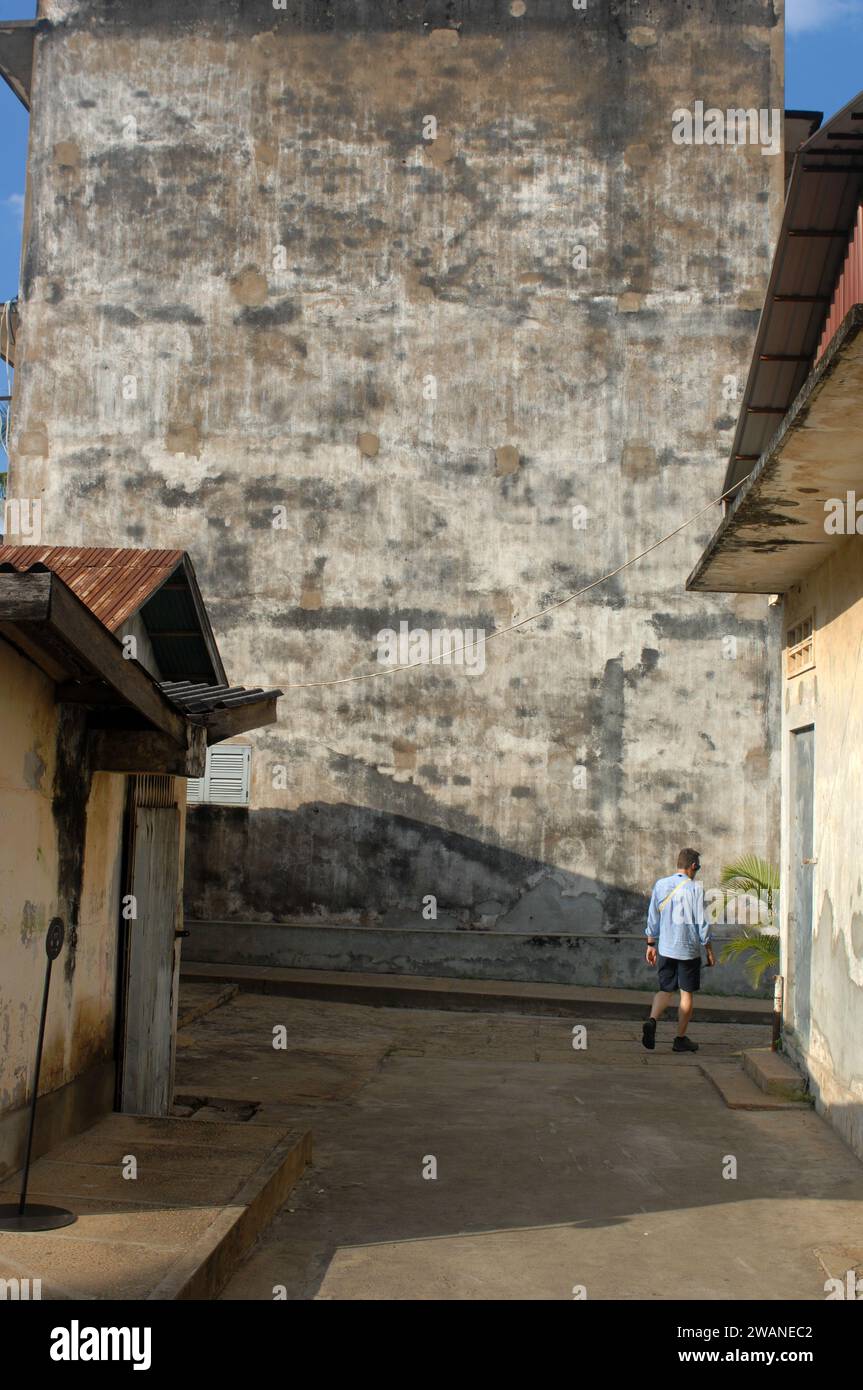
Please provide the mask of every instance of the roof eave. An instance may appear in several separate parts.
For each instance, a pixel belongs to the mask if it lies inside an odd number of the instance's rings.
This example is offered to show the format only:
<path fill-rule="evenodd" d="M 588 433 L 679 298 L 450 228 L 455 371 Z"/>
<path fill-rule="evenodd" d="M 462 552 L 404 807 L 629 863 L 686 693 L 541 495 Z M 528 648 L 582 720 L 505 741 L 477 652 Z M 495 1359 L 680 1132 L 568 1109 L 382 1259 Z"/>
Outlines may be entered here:
<path fill-rule="evenodd" d="M 836 154 L 830 142 L 856 114 L 863 114 L 863 91 L 810 135 L 797 149 L 786 197 L 783 218 L 771 266 L 767 289 L 755 336 L 754 349 L 746 380 L 724 485 L 724 492 L 743 484 L 756 453 L 764 451 L 766 442 L 761 434 L 756 443 L 747 439 L 760 419 L 773 412 L 760 409 L 766 404 L 772 407 L 777 401 L 764 399 L 772 369 L 797 373 L 794 384 L 804 385 L 801 374 L 809 370 L 817 347 L 817 330 L 811 325 L 825 321 L 828 305 L 782 303 L 796 289 L 786 273 L 786 260 L 807 219 L 803 214 L 813 179 L 834 183 L 826 173 L 813 173 L 806 162 L 825 148 Z M 814 243 L 819 255 L 809 257 L 807 275 L 817 272 L 833 284 L 846 248 L 842 238 L 822 236 L 826 228 L 817 228 L 819 236 Z M 801 340 L 782 348 L 769 345 L 782 321 L 776 318 L 778 302 L 781 310 L 809 316 L 800 332 Z M 856 150 L 848 153 L 847 192 L 856 184 L 858 198 L 863 189 L 863 148 L 858 156 Z M 790 365 L 782 369 L 768 365 L 782 360 Z M 777 352 L 790 353 L 789 359 L 775 358 Z M 807 337 L 811 332 L 814 336 L 810 355 Z M 792 386 L 780 404 L 788 404 Z M 851 222 L 841 233 L 852 232 Z M 799 361 L 799 370 L 789 364 Z"/>
<path fill-rule="evenodd" d="M 275 694 L 268 693 L 257 700 L 247 702 L 235 708 L 217 709 L 199 718 L 206 731 L 208 746 L 217 743 L 246 732 L 276 723 L 278 718 L 277 702 L 281 692 Z"/>
<path fill-rule="evenodd" d="M 863 490 L 863 304 L 850 311 L 818 366 L 812 371 L 762 457 L 729 506 L 728 512 L 687 581 L 687 590 L 705 592 L 784 593 L 819 567 L 846 540 L 846 534 L 830 535 L 825 531 L 825 504 L 843 490 Z M 812 457 L 806 446 L 813 437 Z"/>
<path fill-rule="evenodd" d="M 163 771 L 189 776 L 201 775 L 206 746 L 198 727 L 176 710 L 147 671 L 135 661 L 124 658 L 122 645 L 53 571 L 36 566 L 28 571 L 0 571 L 0 635 L 60 687 L 59 702 L 88 706 L 95 704 L 102 714 L 131 716 L 133 728 L 92 727 L 95 769 L 106 771 Z M 97 701 L 92 698 L 94 685 L 103 692 Z"/>
<path fill-rule="evenodd" d="M 26 109 L 30 111 L 32 73 L 35 35 L 49 28 L 48 20 L 32 20 L 8 21 L 0 23 L 0 75 Z"/>

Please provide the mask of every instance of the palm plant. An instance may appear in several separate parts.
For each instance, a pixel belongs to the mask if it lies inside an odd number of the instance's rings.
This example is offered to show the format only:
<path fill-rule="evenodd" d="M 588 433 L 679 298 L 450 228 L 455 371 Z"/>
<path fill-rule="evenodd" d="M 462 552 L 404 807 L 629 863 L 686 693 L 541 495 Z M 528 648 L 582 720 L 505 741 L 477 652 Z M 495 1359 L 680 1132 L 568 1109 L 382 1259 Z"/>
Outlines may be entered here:
<path fill-rule="evenodd" d="M 778 970 L 780 962 L 780 947 L 778 931 L 774 924 L 776 900 L 780 885 L 779 870 L 767 861 L 755 855 L 745 855 L 737 861 L 723 868 L 720 881 L 722 887 L 736 894 L 752 895 L 766 909 L 767 923 L 765 927 L 757 926 L 754 930 L 744 929 L 742 934 L 726 942 L 721 954 L 722 963 L 743 957 L 745 973 L 754 987 L 758 987 L 765 971 L 771 969 Z"/>

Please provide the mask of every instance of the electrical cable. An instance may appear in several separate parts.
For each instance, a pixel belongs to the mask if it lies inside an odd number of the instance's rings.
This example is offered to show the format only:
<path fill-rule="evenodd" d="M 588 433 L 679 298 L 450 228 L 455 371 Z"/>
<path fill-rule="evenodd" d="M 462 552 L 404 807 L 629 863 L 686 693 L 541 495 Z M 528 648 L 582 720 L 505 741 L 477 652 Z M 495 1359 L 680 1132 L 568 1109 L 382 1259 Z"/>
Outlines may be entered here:
<path fill-rule="evenodd" d="M 703 515 L 742 487 L 748 479 L 744 478 L 720 496 L 707 504 L 681 524 L 646 548 L 617 567 L 576 591 L 507 627 L 498 629 L 481 639 L 484 645 L 496 638 L 506 635 L 573 601 L 587 592 L 615 577 L 679 534 Z M 284 685 L 283 690 L 322 688 L 389 676 L 421 666 L 442 664 L 447 659 L 465 650 L 463 644 L 435 656 L 396 666 L 325 681 L 298 682 Z"/>

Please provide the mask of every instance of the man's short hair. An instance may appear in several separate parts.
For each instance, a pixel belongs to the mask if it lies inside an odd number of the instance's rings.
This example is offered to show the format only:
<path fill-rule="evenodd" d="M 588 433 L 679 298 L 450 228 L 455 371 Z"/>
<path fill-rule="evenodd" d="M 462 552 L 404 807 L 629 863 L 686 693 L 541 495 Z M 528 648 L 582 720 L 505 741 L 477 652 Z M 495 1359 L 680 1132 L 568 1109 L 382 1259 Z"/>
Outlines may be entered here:
<path fill-rule="evenodd" d="M 690 848 L 683 848 L 678 855 L 677 865 L 678 869 L 687 870 L 694 866 L 700 869 L 700 855 L 698 851 Z"/>

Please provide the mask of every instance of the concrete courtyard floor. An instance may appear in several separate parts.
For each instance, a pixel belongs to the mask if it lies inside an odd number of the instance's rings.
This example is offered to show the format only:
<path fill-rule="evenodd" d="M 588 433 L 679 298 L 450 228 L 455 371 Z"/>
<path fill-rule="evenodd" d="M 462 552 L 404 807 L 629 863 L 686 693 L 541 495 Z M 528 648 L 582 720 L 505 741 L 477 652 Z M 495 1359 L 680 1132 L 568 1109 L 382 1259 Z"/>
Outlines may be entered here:
<path fill-rule="evenodd" d="M 222 1293 L 223 1299 L 572 1299 L 582 1287 L 588 1299 L 824 1300 L 827 1274 L 840 1277 L 863 1259 L 863 1167 L 828 1125 L 811 1110 L 729 1110 L 698 1063 L 733 1060 L 743 1048 L 770 1042 L 763 1026 L 695 1023 L 691 1033 L 702 1045 L 697 1056 L 672 1055 L 673 1022 L 661 1023 L 655 1054 L 641 1049 L 639 1023 L 620 1020 L 589 1020 L 584 1049 L 573 1049 L 573 1020 L 380 1008 L 241 993 L 183 1029 L 178 1038 L 178 1097 L 193 1102 L 247 1101 L 257 1107 L 248 1123 L 298 1126 L 313 1131 L 314 1162 Z"/>

